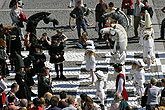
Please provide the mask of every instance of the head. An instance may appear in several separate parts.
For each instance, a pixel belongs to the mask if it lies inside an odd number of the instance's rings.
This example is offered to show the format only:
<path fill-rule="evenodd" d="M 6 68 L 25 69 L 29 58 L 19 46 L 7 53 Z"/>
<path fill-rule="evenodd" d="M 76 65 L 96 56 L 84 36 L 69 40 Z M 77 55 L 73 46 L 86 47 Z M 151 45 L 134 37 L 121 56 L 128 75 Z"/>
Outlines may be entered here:
<path fill-rule="evenodd" d="M 8 102 L 11 103 L 15 103 L 16 97 L 14 95 L 10 94 L 8 97 Z"/>
<path fill-rule="evenodd" d="M 92 110 L 94 106 L 94 105 L 93 101 L 91 97 L 87 96 L 86 99 L 86 103 L 88 110 Z"/>
<path fill-rule="evenodd" d="M 54 106 L 58 106 L 59 100 L 59 98 L 55 96 L 53 96 L 50 101 L 50 105 Z"/>
<path fill-rule="evenodd" d="M 116 64 L 113 66 L 116 73 L 117 71 L 118 73 L 122 71 L 122 64 Z"/>
<path fill-rule="evenodd" d="M 20 106 L 23 107 L 27 107 L 28 106 L 28 102 L 27 99 L 21 99 L 20 102 Z"/>
<path fill-rule="evenodd" d="M 19 70 L 19 72 L 25 72 L 24 67 L 21 67 Z"/>
<path fill-rule="evenodd" d="M 119 93 L 115 93 L 114 98 L 115 102 L 118 102 L 122 100 L 123 98 L 121 94 Z"/>
<path fill-rule="evenodd" d="M 58 37 L 59 36 L 63 35 L 62 34 L 62 30 L 61 29 L 57 30 Z"/>
<path fill-rule="evenodd" d="M 103 4 L 104 2 L 104 0 L 99 0 L 100 4 Z"/>
<path fill-rule="evenodd" d="M 82 33 L 82 37 L 86 42 L 88 40 L 88 36 L 86 32 L 84 32 Z"/>
<path fill-rule="evenodd" d="M 81 101 L 85 102 L 87 97 L 87 94 L 84 93 L 80 95 Z"/>
<path fill-rule="evenodd" d="M 135 63 L 133 63 L 132 68 L 134 70 L 135 70 L 139 68 L 139 65 Z"/>
<path fill-rule="evenodd" d="M 43 67 L 43 71 L 42 71 L 44 76 L 45 76 L 49 75 L 50 69 L 47 67 Z"/>
<path fill-rule="evenodd" d="M 136 0 L 136 3 L 139 4 L 141 3 L 141 0 Z"/>
<path fill-rule="evenodd" d="M 49 99 L 51 99 L 52 95 L 53 96 L 50 92 L 46 92 L 44 95 L 44 98 Z"/>
<path fill-rule="evenodd" d="M 41 107 L 43 107 L 44 109 L 45 105 L 45 100 L 42 96 L 40 99 L 41 103 Z"/>
<path fill-rule="evenodd" d="M 68 96 L 67 103 L 70 105 L 74 105 L 75 103 L 75 98 L 74 98 L 70 96 L 69 98 Z"/>
<path fill-rule="evenodd" d="M 146 7 L 150 6 L 148 5 L 148 1 L 144 0 L 143 5 L 144 3 L 145 7 Z"/>
<path fill-rule="evenodd" d="M 18 9 L 18 2 L 16 2 L 18 1 L 14 2 L 14 8 L 17 9 Z"/>
<path fill-rule="evenodd" d="M 39 107 L 37 106 L 41 106 L 41 102 L 40 98 L 36 98 L 32 100 L 34 101 L 33 102 L 34 106 Z"/>
<path fill-rule="evenodd" d="M 150 83 L 155 86 L 157 83 L 157 79 L 153 77 L 152 79 L 151 77 Z"/>
<path fill-rule="evenodd" d="M 77 3 L 77 7 L 80 8 L 81 8 L 82 4 L 81 0 L 79 0 Z"/>
<path fill-rule="evenodd" d="M 126 110 L 133 110 L 133 107 L 129 105 L 126 107 Z"/>
<path fill-rule="evenodd" d="M 67 93 L 65 91 L 61 91 L 63 92 L 60 92 L 60 99 L 66 99 L 67 97 Z"/>
<path fill-rule="evenodd" d="M 11 90 L 14 94 L 15 93 L 19 90 L 19 85 L 17 83 L 13 83 L 11 86 Z"/>
<path fill-rule="evenodd" d="M 44 40 L 46 39 L 47 35 L 47 33 L 43 33 L 42 36 Z"/>
<path fill-rule="evenodd" d="M 114 8 L 114 3 L 112 2 L 109 3 L 109 8 L 112 9 Z"/>
<path fill-rule="evenodd" d="M 164 77 L 161 81 L 163 87 L 165 87 L 165 79 Z"/>

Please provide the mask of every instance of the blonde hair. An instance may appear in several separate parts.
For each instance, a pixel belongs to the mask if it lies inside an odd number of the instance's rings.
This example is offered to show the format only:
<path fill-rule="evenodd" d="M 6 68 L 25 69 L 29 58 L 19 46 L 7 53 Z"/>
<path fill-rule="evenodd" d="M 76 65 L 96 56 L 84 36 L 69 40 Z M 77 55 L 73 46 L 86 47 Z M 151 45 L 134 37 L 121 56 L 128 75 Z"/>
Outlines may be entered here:
<path fill-rule="evenodd" d="M 96 56 L 95 52 L 91 51 L 89 53 L 88 51 L 86 55 L 85 55 L 88 60 L 89 60 L 92 55 L 96 58 Z"/>

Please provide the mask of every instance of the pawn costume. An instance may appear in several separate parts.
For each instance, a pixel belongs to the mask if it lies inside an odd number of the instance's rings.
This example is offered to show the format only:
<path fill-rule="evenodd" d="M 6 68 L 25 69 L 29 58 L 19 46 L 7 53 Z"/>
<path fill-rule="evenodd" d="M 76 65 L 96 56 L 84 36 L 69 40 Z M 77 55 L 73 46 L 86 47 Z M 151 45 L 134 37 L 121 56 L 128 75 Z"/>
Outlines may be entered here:
<path fill-rule="evenodd" d="M 63 42 L 58 43 L 60 42 L 58 42 L 58 37 L 56 36 L 52 36 L 52 44 L 51 45 L 49 51 L 50 59 L 50 63 L 54 63 L 55 65 L 55 69 L 57 74 L 57 78 L 59 78 L 59 73 L 58 66 L 60 66 L 60 69 L 61 77 L 65 76 L 63 74 L 63 62 L 65 61 L 64 56 L 64 47 Z M 57 42 L 53 42 L 55 40 L 57 40 Z"/>
<path fill-rule="evenodd" d="M 105 92 L 104 91 L 104 73 L 102 71 L 99 71 L 95 72 L 96 77 L 97 75 L 96 88 L 97 88 L 96 91 L 96 97 L 98 97 L 101 102 L 102 105 L 104 105 Z"/>

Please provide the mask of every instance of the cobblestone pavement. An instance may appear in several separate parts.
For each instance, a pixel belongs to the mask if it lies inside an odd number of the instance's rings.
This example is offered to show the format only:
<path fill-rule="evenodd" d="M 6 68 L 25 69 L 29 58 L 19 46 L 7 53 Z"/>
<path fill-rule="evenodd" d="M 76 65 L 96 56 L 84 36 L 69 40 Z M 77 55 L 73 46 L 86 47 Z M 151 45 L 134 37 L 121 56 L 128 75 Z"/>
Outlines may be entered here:
<path fill-rule="evenodd" d="M 90 74 L 85 70 L 84 53 L 85 49 L 80 49 L 76 47 L 75 42 L 77 38 L 77 34 L 76 30 L 72 31 L 70 29 L 68 26 L 69 18 L 69 13 L 73 10 L 67 8 L 69 0 L 23 0 L 25 5 L 23 11 L 28 17 L 33 14 L 38 12 L 45 11 L 51 13 L 50 17 L 56 18 L 60 23 L 60 25 L 56 27 L 63 30 L 65 35 L 66 34 L 69 38 L 66 43 L 67 45 L 65 51 L 64 73 L 68 79 L 64 81 L 58 80 L 59 81 L 53 80 L 53 89 L 57 95 L 60 91 L 64 90 L 68 91 L 68 95 L 74 95 L 79 102 L 79 95 L 82 93 L 86 93 L 94 98 L 96 91 L 95 86 L 91 87 L 88 86 L 90 82 L 87 78 Z M 111 56 L 108 48 L 104 45 L 106 45 L 104 41 L 97 41 L 98 35 L 94 28 L 95 24 L 92 27 L 88 28 L 89 36 L 95 43 L 98 47 L 96 48 L 96 52 L 97 70 L 102 70 L 105 75 L 105 81 L 107 86 L 105 90 L 106 96 L 106 107 L 109 107 L 112 101 L 115 90 L 115 80 L 116 75 L 113 74 L 114 71 L 112 66 L 109 65 L 110 60 Z M 156 40 L 155 39 L 156 57 L 156 63 L 151 66 L 151 71 L 146 71 L 145 77 L 147 83 L 151 77 L 156 77 L 159 79 L 165 77 L 165 61 L 164 42 Z M 153 26 L 155 33 L 155 38 L 158 38 L 160 35 L 159 30 L 160 32 L 160 26 L 158 25 L 165 16 L 160 10 L 165 4 L 164 0 L 149 0 L 149 4 L 154 8 L 154 15 L 152 20 L 154 25 Z M 142 53 L 142 48 L 138 46 L 138 40 L 130 40 L 127 49 L 127 56 L 125 68 L 126 68 L 126 75 L 128 76 L 130 75 L 131 63 L 132 60 L 136 59 L 143 60 L 137 56 Z M 0 23 L 3 23 L 5 25 L 11 25 L 11 20 L 9 15 L 10 11 L 8 8 L 9 0 L 0 0 Z M 37 36 L 40 37 L 42 33 L 47 32 L 49 37 L 56 34 L 56 29 L 53 28 L 52 24 L 44 24 L 42 20 L 38 25 L 37 32 Z M 126 82 L 126 88 L 129 95 L 129 99 L 128 103 L 134 107 L 139 108 L 139 104 L 137 98 L 133 95 L 135 90 L 134 86 L 133 86 L 132 82 Z M 92 9 L 94 9 L 99 0 L 84 0 L 84 4 L 85 3 Z M 49 56 L 46 50 L 45 53 L 47 58 L 46 65 L 52 69 L 51 73 L 52 77 L 55 78 L 54 65 L 49 63 Z M 8 81 L 9 88 L 14 81 L 14 77 L 15 73 L 11 72 L 9 77 L 4 80 Z M 114 2 L 116 7 L 121 7 L 121 0 L 112 0 L 110 1 Z M 133 31 L 133 27 L 130 27 L 128 31 L 128 37 L 134 37 Z M 33 88 L 33 92 L 37 93 L 37 76 L 34 77 L 35 82 L 35 86 Z M 25 56 L 28 54 L 25 50 L 22 54 Z M 109 0 L 105 0 L 107 4 Z M 99 100 L 95 100 L 96 102 Z M 24 32 L 25 34 L 25 29 Z"/>

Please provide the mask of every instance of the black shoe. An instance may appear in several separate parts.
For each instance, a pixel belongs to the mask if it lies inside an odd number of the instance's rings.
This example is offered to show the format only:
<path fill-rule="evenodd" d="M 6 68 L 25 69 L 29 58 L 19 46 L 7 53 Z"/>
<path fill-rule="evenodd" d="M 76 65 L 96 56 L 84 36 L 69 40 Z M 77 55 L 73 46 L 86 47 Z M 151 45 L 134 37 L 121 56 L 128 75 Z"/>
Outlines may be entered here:
<path fill-rule="evenodd" d="M 55 79 L 58 80 L 59 79 L 59 75 L 57 75 Z"/>
<path fill-rule="evenodd" d="M 102 104 L 100 104 L 101 110 L 105 110 L 104 105 Z"/>
<path fill-rule="evenodd" d="M 63 74 L 62 76 L 61 74 L 60 79 L 66 79 L 66 78 Z"/>

